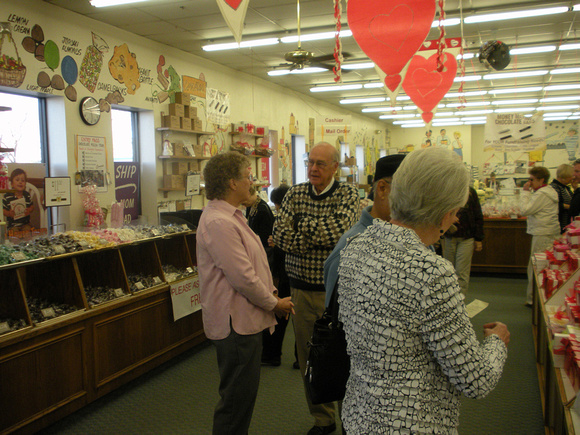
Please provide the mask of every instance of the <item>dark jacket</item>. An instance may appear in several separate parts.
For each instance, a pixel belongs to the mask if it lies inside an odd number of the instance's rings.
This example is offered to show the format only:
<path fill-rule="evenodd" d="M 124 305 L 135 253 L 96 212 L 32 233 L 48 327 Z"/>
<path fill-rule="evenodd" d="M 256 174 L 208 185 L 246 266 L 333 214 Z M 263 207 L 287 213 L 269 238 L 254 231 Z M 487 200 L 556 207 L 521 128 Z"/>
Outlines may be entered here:
<path fill-rule="evenodd" d="M 570 222 L 570 210 L 565 208 L 564 209 L 564 204 L 571 204 L 572 194 L 571 188 L 563 184 L 556 179 L 551 182 L 551 186 L 555 189 L 558 194 L 558 217 L 562 234 L 565 230 L 565 228 Z"/>
<path fill-rule="evenodd" d="M 477 241 L 482 241 L 484 237 L 483 225 L 484 221 L 481 206 L 476 191 L 470 186 L 468 200 L 465 206 L 460 209 L 457 215 L 459 219 L 459 222 L 455 224 L 458 230 L 454 232 L 448 231 L 446 232 L 445 237 L 458 237 L 468 239 L 473 238 Z"/>

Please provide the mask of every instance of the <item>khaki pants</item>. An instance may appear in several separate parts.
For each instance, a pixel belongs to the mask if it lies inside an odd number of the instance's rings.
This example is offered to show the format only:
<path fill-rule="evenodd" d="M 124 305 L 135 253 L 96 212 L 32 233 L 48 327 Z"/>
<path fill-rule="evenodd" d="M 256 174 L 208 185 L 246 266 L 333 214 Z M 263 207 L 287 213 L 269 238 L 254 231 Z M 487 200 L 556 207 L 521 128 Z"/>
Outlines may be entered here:
<path fill-rule="evenodd" d="M 294 288 L 291 288 L 292 301 L 295 305 L 295 315 L 293 321 L 294 326 L 298 360 L 303 381 L 309 349 L 307 344 L 311 338 L 315 321 L 322 316 L 325 308 L 325 297 L 326 295 L 324 291 L 306 291 Z M 313 405 L 305 389 L 306 398 L 310 413 L 315 419 L 314 425 L 319 426 L 327 426 L 335 423 L 335 406 L 334 402 L 325 404 Z"/>

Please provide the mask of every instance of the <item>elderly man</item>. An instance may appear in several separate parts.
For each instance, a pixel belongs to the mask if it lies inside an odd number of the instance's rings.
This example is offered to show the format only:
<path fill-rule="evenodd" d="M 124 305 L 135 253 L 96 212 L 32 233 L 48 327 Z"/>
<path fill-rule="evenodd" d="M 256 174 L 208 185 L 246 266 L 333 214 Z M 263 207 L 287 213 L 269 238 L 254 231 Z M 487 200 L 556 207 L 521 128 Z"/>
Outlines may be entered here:
<path fill-rule="evenodd" d="M 340 260 L 340 251 L 344 248 L 347 243 L 348 239 L 364 231 L 376 218 L 388 221 L 390 218 L 390 210 L 388 197 L 390 192 L 390 186 L 393 175 L 406 155 L 404 154 L 397 154 L 383 157 L 377 161 L 376 166 L 371 194 L 374 204 L 364 209 L 359 220 L 350 230 L 343 234 L 336 246 L 325 262 L 324 269 L 324 280 L 326 291 L 326 307 L 330 306 L 331 297 L 335 286 L 338 280 L 338 268 Z"/>
<path fill-rule="evenodd" d="M 354 186 L 333 180 L 339 164 L 339 155 L 335 147 L 322 141 L 311 149 L 308 162 L 308 181 L 294 186 L 287 192 L 275 222 L 273 233 L 274 243 L 286 252 L 286 268 L 290 281 L 292 299 L 295 304 L 294 326 L 298 359 L 301 374 L 303 377 L 308 355 L 308 342 L 313 331 L 314 322 L 323 314 L 325 306 L 325 290 L 323 278 L 323 267 L 326 259 L 344 232 L 356 222 L 359 205 L 358 191 Z M 336 429 L 334 403 L 313 405 L 307 393 L 306 397 L 310 412 L 315 419 L 314 426 L 308 433 L 309 435 L 328 434 Z"/>

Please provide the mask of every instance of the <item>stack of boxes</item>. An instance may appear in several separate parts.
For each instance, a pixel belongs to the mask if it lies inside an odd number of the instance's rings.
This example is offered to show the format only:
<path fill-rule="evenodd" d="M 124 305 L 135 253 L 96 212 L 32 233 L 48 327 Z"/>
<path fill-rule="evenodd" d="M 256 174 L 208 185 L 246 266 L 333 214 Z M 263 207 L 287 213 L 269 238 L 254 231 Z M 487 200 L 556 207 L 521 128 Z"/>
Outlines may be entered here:
<path fill-rule="evenodd" d="M 169 115 L 162 114 L 162 127 L 174 129 L 180 129 L 188 131 L 202 132 L 202 123 L 201 119 L 197 117 L 197 108 L 190 106 L 191 94 L 183 92 L 175 92 L 175 102 L 168 105 L 168 111 Z"/>

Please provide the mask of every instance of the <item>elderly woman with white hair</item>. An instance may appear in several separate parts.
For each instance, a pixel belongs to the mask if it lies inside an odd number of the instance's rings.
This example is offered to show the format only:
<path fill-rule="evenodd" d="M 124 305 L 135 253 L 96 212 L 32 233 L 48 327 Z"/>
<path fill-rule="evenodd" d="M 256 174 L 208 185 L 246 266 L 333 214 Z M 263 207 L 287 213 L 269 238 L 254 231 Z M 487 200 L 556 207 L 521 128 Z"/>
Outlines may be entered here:
<path fill-rule="evenodd" d="M 343 426 L 348 434 L 393 433 L 457 433 L 460 394 L 474 398 L 485 397 L 497 384 L 503 371 L 510 335 L 506 326 L 499 322 L 484 324 L 484 342 L 478 341 L 464 304 L 453 265 L 429 249 L 454 222 L 458 211 L 467 201 L 469 177 L 468 171 L 452 151 L 439 148 L 428 148 L 412 152 L 406 157 L 393 177 L 390 196 L 391 222 L 376 221 L 363 233 L 351 241 L 341 254 L 339 288 L 340 319 L 344 324 L 351 366 L 342 415 Z"/>
<path fill-rule="evenodd" d="M 558 218 L 560 225 L 561 233 L 565 232 L 565 227 L 570 224 L 571 219 L 569 213 L 570 205 L 573 193 L 569 185 L 574 177 L 574 168 L 568 164 L 563 164 L 557 167 L 556 177 L 550 184 L 556 191 L 558 195 Z"/>

